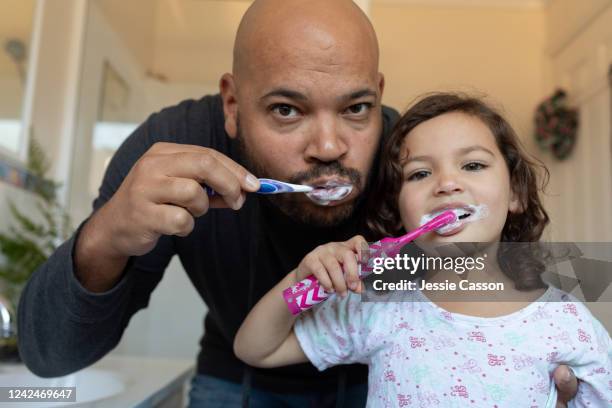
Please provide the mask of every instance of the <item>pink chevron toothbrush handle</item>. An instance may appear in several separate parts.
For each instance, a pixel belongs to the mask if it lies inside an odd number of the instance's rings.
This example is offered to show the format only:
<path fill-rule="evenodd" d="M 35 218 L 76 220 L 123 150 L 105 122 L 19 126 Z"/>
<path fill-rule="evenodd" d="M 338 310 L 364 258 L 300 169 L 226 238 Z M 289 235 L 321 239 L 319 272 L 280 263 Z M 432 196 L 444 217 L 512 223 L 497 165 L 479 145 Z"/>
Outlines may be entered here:
<path fill-rule="evenodd" d="M 313 274 L 308 277 L 283 291 L 283 297 L 292 315 L 296 315 L 327 299 L 331 294 L 326 292 L 315 277 Z"/>
<path fill-rule="evenodd" d="M 283 297 L 292 315 L 296 315 L 329 298 L 333 294 L 326 292 L 314 275 L 310 275 L 301 281 L 283 291 Z M 417 238 L 421 235 L 456 221 L 457 217 L 453 211 L 446 211 L 415 230 L 410 232 L 399 238 L 385 238 L 369 246 L 369 259 L 385 256 L 394 256 L 406 244 Z M 359 273 L 361 280 L 372 273 L 372 268 L 369 262 L 366 264 L 359 262 Z"/>

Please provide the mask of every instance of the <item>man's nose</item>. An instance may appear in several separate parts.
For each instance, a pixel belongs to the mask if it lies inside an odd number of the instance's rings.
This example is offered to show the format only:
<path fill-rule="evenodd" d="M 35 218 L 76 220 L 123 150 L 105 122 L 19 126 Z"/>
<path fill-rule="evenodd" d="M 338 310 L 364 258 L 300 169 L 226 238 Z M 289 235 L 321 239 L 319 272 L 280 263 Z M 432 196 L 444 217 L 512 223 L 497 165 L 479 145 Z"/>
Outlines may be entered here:
<path fill-rule="evenodd" d="M 464 191 L 460 178 L 459 173 L 452 171 L 447 171 L 440 173 L 437 182 L 436 190 L 435 194 L 439 196 L 442 195 L 449 195 L 457 193 L 460 193 Z"/>
<path fill-rule="evenodd" d="M 321 118 L 317 126 L 313 127 L 313 132 L 310 137 L 308 145 L 305 152 L 307 161 L 333 162 L 342 159 L 346 154 L 348 150 L 348 145 L 339 131 L 339 127 L 334 119 L 330 118 Z"/>

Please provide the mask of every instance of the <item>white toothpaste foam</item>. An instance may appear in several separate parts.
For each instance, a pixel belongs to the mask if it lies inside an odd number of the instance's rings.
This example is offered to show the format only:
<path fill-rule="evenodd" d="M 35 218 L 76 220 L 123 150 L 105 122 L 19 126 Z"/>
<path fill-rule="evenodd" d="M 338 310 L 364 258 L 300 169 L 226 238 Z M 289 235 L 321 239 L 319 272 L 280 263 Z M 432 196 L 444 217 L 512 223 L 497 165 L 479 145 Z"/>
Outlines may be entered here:
<path fill-rule="evenodd" d="M 309 199 L 310 199 L 317 204 L 322 206 L 326 206 L 335 201 L 339 201 L 345 198 L 351 193 L 353 189 L 353 185 L 349 184 L 345 184 L 339 185 L 332 182 L 328 182 L 324 186 L 315 188 L 313 191 L 306 193 Z"/>
<path fill-rule="evenodd" d="M 488 207 L 484 204 L 479 205 L 471 205 L 467 206 L 467 210 L 464 208 L 460 208 L 448 209 L 455 213 L 457 219 L 454 223 L 448 224 L 436 230 L 439 233 L 445 233 L 463 224 L 473 222 L 485 218 L 489 215 Z M 420 225 L 422 225 L 439 215 L 448 210 L 437 211 L 437 212 L 424 215 L 421 219 Z M 471 214 L 470 216 L 463 219 L 458 218 L 467 214 Z"/>

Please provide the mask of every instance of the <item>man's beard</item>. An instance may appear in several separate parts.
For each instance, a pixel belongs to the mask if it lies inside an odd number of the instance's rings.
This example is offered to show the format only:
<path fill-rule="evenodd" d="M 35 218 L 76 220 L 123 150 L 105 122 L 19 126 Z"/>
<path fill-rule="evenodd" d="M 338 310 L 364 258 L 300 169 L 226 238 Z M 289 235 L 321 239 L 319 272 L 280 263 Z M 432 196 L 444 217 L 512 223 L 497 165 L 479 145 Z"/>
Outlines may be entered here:
<path fill-rule="evenodd" d="M 324 176 L 334 176 L 350 180 L 358 194 L 356 198 L 349 202 L 334 206 L 321 206 L 304 197 L 302 193 L 278 194 L 265 196 L 271 203 L 292 219 L 301 223 L 317 227 L 329 227 L 337 225 L 348 219 L 353 213 L 357 205 L 362 199 L 362 176 L 358 170 L 344 167 L 337 161 L 326 163 L 317 163 L 309 170 L 292 175 L 288 180 L 283 180 L 297 185 Z M 277 176 L 270 174 L 266 167 L 250 154 L 239 120 L 237 120 L 237 132 L 236 139 L 241 157 L 244 165 L 250 172 L 260 178 L 277 178 Z"/>

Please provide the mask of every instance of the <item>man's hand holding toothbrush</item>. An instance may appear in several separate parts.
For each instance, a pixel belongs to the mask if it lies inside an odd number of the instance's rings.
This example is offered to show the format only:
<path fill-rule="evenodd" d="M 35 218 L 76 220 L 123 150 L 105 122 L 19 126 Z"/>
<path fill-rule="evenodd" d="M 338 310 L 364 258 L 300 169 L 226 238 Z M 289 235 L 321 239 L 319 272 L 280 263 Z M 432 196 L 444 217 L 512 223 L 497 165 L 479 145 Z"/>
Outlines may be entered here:
<path fill-rule="evenodd" d="M 94 213 L 81 230 L 77 243 L 75 256 L 76 274 L 84 287 L 93 292 L 104 292 L 113 287 L 119 279 L 129 257 L 144 255 L 153 249 L 162 235 L 188 236 L 194 228 L 194 218 L 206 214 L 209 208 L 226 208 L 241 209 L 247 193 L 259 190 L 259 181 L 242 166 L 215 150 L 198 146 L 164 143 L 156 143 L 135 163 L 117 190 L 103 207 Z M 215 190 L 216 194 L 210 198 L 202 186 L 204 184 Z"/>

